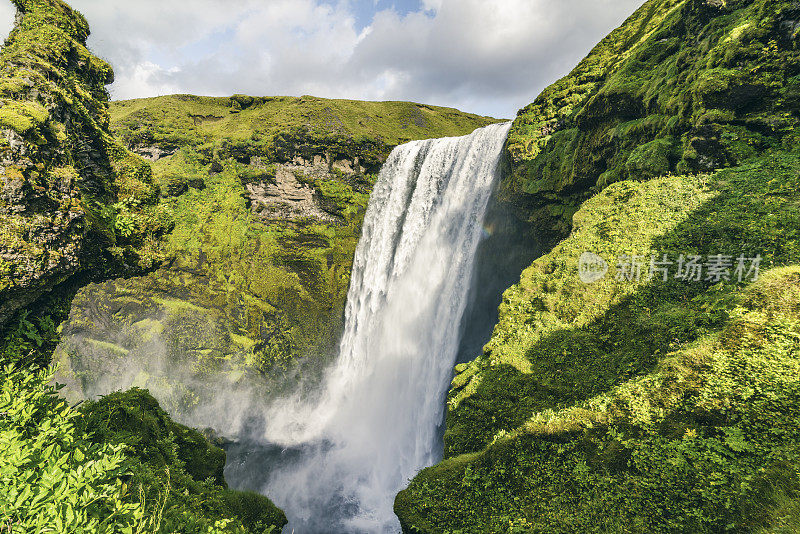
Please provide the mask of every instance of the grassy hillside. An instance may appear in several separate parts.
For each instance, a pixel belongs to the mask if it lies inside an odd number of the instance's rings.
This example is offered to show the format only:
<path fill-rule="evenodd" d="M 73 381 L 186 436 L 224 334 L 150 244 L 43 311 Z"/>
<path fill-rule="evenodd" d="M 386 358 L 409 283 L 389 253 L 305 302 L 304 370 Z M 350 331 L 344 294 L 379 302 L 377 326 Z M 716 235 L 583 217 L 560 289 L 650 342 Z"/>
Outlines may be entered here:
<path fill-rule="evenodd" d="M 463 135 L 496 120 L 447 108 L 404 102 L 373 102 L 323 99 L 310 96 L 297 97 L 255 97 L 238 95 L 228 98 L 201 97 L 189 95 L 174 95 L 161 97 L 112 102 L 110 110 L 113 130 L 125 143 L 134 148 L 153 147 L 169 152 L 185 146 L 203 149 L 203 145 L 216 143 L 222 157 L 245 158 L 259 156 L 275 161 L 285 158 L 287 150 L 298 151 L 306 156 L 331 151 L 335 159 L 359 157 L 374 171 L 393 146 L 415 139 Z"/>
<path fill-rule="evenodd" d="M 800 490 L 799 382 L 800 358 L 800 269 L 796 265 L 800 247 L 799 153 L 780 153 L 709 176 L 673 176 L 645 182 L 619 182 L 585 203 L 575 216 L 573 234 L 524 272 L 520 283 L 505 293 L 500 320 L 483 356 L 459 369 L 449 396 L 445 462 L 423 471 L 397 499 L 395 508 L 409 531 L 436 532 L 714 532 L 754 532 L 788 523 L 786 533 L 800 525 L 795 500 Z M 691 255 L 764 256 L 761 279 L 739 283 L 734 259 L 729 282 L 676 280 L 678 251 Z M 605 279 L 587 286 L 578 277 L 578 259 L 584 251 L 595 251 L 612 265 Z M 617 257 L 640 255 L 644 264 L 641 280 L 620 279 Z M 652 255 L 661 260 L 666 253 L 673 263 L 669 279 L 646 280 Z"/>
<path fill-rule="evenodd" d="M 790 1 L 650 1 L 591 53 L 573 73 L 547 90 L 518 116 L 508 142 L 513 173 L 505 183 L 504 197 L 531 221 L 540 221 L 556 245 L 522 274 L 520 282 L 505 293 L 497 326 L 481 357 L 458 367 L 449 393 L 444 462 L 422 471 L 398 497 L 394 506 L 406 532 L 793 532 L 800 528 L 800 437 L 798 433 L 800 342 L 800 163 L 795 126 L 800 114 L 793 94 L 798 68 L 795 28 L 800 12 Z M 579 259 L 587 251 L 601 256 L 610 268 L 601 280 L 588 284 L 579 280 Z M 701 276 L 677 278 L 681 256 L 700 256 Z M 761 256 L 759 279 L 747 274 L 756 256 Z M 721 253 L 724 269 L 716 276 L 713 269 Z"/>

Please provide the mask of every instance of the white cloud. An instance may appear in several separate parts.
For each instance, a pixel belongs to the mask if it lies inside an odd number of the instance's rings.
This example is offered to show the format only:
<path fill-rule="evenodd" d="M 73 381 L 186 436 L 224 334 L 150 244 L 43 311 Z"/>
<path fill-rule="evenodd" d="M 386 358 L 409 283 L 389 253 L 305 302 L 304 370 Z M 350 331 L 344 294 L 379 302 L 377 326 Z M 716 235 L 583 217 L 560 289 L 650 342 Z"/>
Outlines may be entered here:
<path fill-rule="evenodd" d="M 180 87 L 174 84 L 153 82 L 153 81 L 165 72 L 163 68 L 149 61 L 134 65 L 132 69 L 125 70 L 117 74 L 114 86 L 115 90 L 115 96 L 119 99 L 137 98 L 143 96 L 157 96 L 182 92 Z M 166 71 L 168 73 L 173 73 L 177 72 L 177 67 Z"/>
<path fill-rule="evenodd" d="M 326 97 L 411 100 L 457 107 L 468 111 L 510 117 L 559 76 L 568 72 L 589 49 L 637 7 L 642 0 L 422 0 L 423 11 L 402 16 L 388 9 L 375 13 L 370 25 L 359 31 L 350 0 L 208 0 L 115 2 L 107 0 L 72 0 L 71 4 L 85 14 L 92 27 L 91 48 L 114 66 L 117 76 L 111 92 L 116 99 L 179 92 L 216 95 L 237 93 L 298 95 L 309 94 Z M 0 4 L 0 24 L 14 15 L 8 5 Z"/>
<path fill-rule="evenodd" d="M 14 21 L 15 9 L 11 2 L 0 0 L 0 40 L 4 41 L 12 29 Z"/>

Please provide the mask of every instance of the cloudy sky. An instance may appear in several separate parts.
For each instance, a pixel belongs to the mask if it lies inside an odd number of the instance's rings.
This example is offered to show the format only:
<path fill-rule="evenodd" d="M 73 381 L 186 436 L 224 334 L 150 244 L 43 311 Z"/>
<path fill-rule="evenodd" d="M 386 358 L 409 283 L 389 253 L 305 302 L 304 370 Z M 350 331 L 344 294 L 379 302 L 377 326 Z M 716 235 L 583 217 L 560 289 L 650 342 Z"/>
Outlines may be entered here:
<path fill-rule="evenodd" d="M 185 93 L 221 96 L 237 93 L 256 95 L 313 95 L 323 97 L 380 100 L 407 100 L 454 107 L 481 114 L 510 118 L 550 83 L 568 72 L 605 34 L 625 20 L 644 0 L 150 0 L 70 0 L 70 4 L 86 16 L 93 30 L 88 46 L 115 67 L 116 80 L 110 89 L 114 99 Z M 8 0 L 0 0 L 0 32 L 5 36 L 12 26 L 13 8 Z"/>

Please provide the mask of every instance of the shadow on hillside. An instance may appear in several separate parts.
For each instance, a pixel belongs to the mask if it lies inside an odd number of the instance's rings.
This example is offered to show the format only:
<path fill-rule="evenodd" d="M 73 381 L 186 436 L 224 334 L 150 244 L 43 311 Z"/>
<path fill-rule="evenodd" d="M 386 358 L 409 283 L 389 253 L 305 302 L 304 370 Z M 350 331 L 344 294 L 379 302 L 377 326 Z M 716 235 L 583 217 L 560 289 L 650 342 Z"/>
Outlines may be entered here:
<path fill-rule="evenodd" d="M 643 285 L 633 294 L 609 308 L 604 315 L 584 327 L 560 329 L 545 336 L 526 350 L 526 357 L 531 363 L 531 374 L 524 374 L 508 364 L 484 369 L 477 390 L 463 401 L 449 417 L 445 452 L 448 456 L 482 449 L 499 430 L 510 431 L 520 426 L 535 413 L 547 409 L 559 409 L 595 396 L 634 377 L 650 373 L 664 355 L 719 329 L 726 320 L 741 285 L 734 281 L 715 285 L 711 281 L 690 282 L 674 279 L 675 265 L 667 282 L 659 279 Z M 708 256 L 720 254 L 749 257 L 762 256 L 761 270 L 797 262 L 800 257 L 800 157 L 795 154 L 775 154 L 735 168 L 722 171 L 712 176 L 709 187 L 718 194 L 694 211 L 672 231 L 652 240 L 651 247 L 659 257 L 667 252 L 675 262 L 679 254 Z"/>

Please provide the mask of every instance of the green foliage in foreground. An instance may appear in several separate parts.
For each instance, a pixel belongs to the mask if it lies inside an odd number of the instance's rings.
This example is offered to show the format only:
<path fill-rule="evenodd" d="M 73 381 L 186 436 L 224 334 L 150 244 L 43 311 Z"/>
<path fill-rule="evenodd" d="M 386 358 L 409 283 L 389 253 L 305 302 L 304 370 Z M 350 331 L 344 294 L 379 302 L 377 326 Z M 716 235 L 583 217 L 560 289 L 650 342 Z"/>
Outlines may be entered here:
<path fill-rule="evenodd" d="M 482 357 L 458 369 L 449 398 L 445 461 L 420 473 L 396 500 L 395 508 L 407 532 L 796 532 L 800 526 L 800 272 L 800 153 L 775 153 L 709 176 L 672 176 L 645 182 L 618 182 L 585 203 L 575 217 L 574 233 L 523 273 L 520 283 L 505 293 L 496 330 Z M 741 284 L 737 281 L 617 280 L 616 256 L 661 254 L 763 255 L 762 276 L 757 282 Z M 585 250 L 600 254 L 611 264 L 608 276 L 589 286 L 578 280 L 578 258 Z"/>
<path fill-rule="evenodd" d="M 127 464 L 121 446 L 89 443 L 75 428 L 79 415 L 56 396 L 54 388 L 49 385 L 53 372 L 20 368 L 5 362 L 0 387 L 0 525 L 4 532 L 24 534 L 51 532 L 132 533 L 143 520 L 142 506 L 125 502 L 126 489 L 121 479 L 127 472 Z"/>
<path fill-rule="evenodd" d="M 279 531 L 287 519 L 267 498 L 253 493 L 228 490 L 223 477 L 225 453 L 199 432 L 173 422 L 146 391 L 138 390 L 116 393 L 74 409 L 57 395 L 52 369 L 42 369 L 59 338 L 54 323 L 62 316 L 23 311 L 0 335 L 0 531 L 18 534 L 45 533 L 135 533 L 260 534 Z M 60 310 L 64 305 L 56 298 L 45 301 L 45 310 Z"/>

